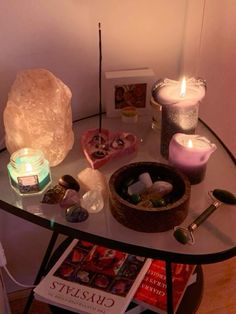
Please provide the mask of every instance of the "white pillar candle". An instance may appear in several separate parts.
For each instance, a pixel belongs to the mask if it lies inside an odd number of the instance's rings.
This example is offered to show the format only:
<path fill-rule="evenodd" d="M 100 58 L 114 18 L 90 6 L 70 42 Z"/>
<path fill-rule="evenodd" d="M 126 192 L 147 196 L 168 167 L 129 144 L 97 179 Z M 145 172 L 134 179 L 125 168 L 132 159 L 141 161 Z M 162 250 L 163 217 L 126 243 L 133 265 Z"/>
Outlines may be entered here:
<path fill-rule="evenodd" d="M 162 115 L 161 138 L 161 152 L 164 157 L 168 158 L 169 144 L 172 136 L 176 133 L 194 134 L 198 121 L 198 112 L 199 102 L 204 98 L 205 94 L 206 84 L 204 80 L 192 78 L 186 80 L 185 78 L 181 81 L 176 81 L 168 79 L 160 80 L 153 89 L 153 97 L 162 107 Z"/>
<path fill-rule="evenodd" d="M 160 87 L 157 96 L 156 96 L 160 104 L 165 105 L 170 105 L 182 102 L 183 101 L 188 102 L 198 102 L 202 100 L 204 98 L 205 94 L 205 82 L 201 79 L 190 78 L 186 79 L 185 76 L 181 81 L 177 81 L 168 79 L 164 79 L 161 86 Z"/>
<path fill-rule="evenodd" d="M 204 179 L 206 170 L 207 162 L 210 156 L 216 149 L 216 145 L 212 143 L 206 138 L 199 135 L 189 135 L 181 133 L 176 133 L 172 138 L 169 147 L 169 163 L 178 169 L 186 175 L 187 175 L 192 185 L 199 183 Z"/>

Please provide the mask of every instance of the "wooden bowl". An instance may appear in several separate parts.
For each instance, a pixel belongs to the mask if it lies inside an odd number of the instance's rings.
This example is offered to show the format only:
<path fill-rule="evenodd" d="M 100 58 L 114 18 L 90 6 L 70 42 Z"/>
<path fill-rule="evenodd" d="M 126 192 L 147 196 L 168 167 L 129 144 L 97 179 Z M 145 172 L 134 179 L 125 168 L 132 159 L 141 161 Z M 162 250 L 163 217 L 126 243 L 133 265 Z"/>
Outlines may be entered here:
<path fill-rule="evenodd" d="M 178 225 L 186 218 L 188 211 L 191 188 L 190 182 L 186 176 L 171 166 L 160 163 L 152 162 L 136 162 L 124 166 L 113 173 L 109 181 L 109 199 L 111 211 L 116 220 L 126 227 L 139 231 L 146 232 L 161 232 L 169 230 Z M 131 179 L 138 180 L 138 176 L 144 172 L 148 172 L 153 182 L 160 180 L 169 182 L 173 185 L 173 189 L 170 193 L 171 202 L 168 202 L 166 206 L 147 208 L 133 204 L 124 198 L 123 190 L 125 185 Z"/>

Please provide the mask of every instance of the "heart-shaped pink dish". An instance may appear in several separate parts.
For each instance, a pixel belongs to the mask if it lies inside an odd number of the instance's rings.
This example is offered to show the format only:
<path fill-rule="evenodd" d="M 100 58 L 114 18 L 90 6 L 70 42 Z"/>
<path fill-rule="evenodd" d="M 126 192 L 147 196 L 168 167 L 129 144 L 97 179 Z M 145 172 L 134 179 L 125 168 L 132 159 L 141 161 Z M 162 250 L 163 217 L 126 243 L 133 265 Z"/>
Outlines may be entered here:
<path fill-rule="evenodd" d="M 97 169 L 99 168 L 114 158 L 121 157 L 134 152 L 137 150 L 137 137 L 131 133 L 121 132 L 111 132 L 106 129 L 101 129 L 101 131 L 98 129 L 91 129 L 82 134 L 81 143 L 83 151 L 86 157 L 92 168 Z"/>

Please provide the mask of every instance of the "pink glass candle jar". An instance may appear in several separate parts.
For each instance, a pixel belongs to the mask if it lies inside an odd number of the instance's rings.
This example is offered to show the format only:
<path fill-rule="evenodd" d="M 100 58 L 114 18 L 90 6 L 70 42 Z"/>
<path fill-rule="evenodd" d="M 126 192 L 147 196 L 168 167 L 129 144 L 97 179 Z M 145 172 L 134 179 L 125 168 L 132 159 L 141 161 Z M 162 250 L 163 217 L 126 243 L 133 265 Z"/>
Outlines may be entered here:
<path fill-rule="evenodd" d="M 154 100 L 162 106 L 161 141 L 161 146 L 160 150 L 163 157 L 168 158 L 170 140 L 175 133 L 194 134 L 198 121 L 198 115 L 199 103 L 205 97 L 206 84 L 204 80 L 192 78 L 186 80 L 185 78 L 181 81 L 166 79 L 159 80 L 154 86 L 152 93 Z"/>
<path fill-rule="evenodd" d="M 204 179 L 206 171 L 207 163 L 210 156 L 216 149 L 216 145 L 212 143 L 206 138 L 199 135 L 189 135 L 181 133 L 176 133 L 172 138 L 170 142 L 169 149 L 169 163 L 176 168 L 186 175 L 189 179 L 191 184 L 195 184 L 199 183 Z"/>

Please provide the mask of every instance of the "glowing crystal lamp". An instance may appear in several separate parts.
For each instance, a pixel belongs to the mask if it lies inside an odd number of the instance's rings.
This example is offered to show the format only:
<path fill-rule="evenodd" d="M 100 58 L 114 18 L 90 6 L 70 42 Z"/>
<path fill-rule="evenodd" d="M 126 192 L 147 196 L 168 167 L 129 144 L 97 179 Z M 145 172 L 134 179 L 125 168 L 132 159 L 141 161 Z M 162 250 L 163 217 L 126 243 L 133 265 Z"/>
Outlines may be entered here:
<path fill-rule="evenodd" d="M 22 195 L 33 194 L 37 194 L 42 193 L 45 189 L 51 182 L 51 177 L 49 165 L 48 161 L 44 157 L 42 151 L 30 148 L 22 148 L 11 155 L 9 163 L 7 167 L 11 186 L 18 194 Z"/>
<path fill-rule="evenodd" d="M 71 100 L 72 94 L 69 88 L 58 78 L 46 69 L 28 69 L 19 71 L 9 93 L 8 100 L 3 114 L 3 118 L 5 130 L 5 139 L 6 147 L 10 154 L 24 147 L 29 147 L 41 150 L 44 154 L 45 158 L 49 161 L 50 167 L 56 166 L 63 161 L 72 147 L 74 142 L 74 136 L 72 128 L 72 119 Z"/>

